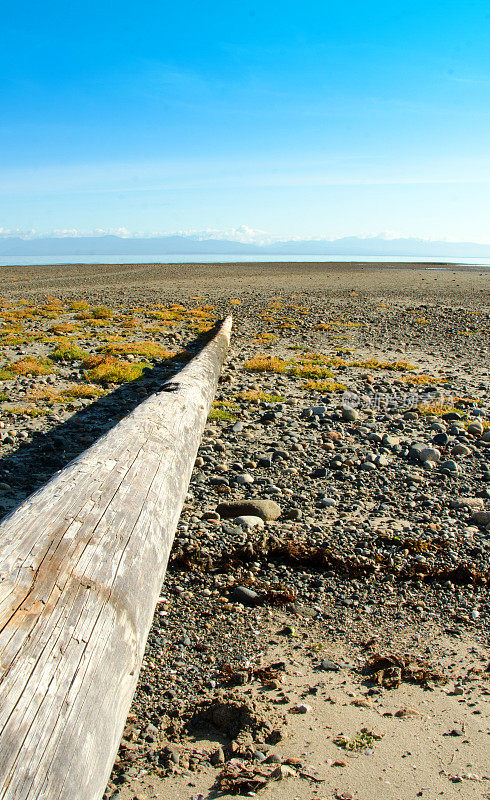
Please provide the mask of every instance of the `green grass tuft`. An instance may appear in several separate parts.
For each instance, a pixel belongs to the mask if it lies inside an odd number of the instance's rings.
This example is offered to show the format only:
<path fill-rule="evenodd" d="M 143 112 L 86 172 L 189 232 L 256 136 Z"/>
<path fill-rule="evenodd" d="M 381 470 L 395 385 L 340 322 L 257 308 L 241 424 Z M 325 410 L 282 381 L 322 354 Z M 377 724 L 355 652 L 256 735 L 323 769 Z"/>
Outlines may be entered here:
<path fill-rule="evenodd" d="M 81 348 L 75 343 L 66 338 L 58 340 L 57 346 L 50 354 L 50 358 L 55 361 L 83 361 L 89 354 Z"/>

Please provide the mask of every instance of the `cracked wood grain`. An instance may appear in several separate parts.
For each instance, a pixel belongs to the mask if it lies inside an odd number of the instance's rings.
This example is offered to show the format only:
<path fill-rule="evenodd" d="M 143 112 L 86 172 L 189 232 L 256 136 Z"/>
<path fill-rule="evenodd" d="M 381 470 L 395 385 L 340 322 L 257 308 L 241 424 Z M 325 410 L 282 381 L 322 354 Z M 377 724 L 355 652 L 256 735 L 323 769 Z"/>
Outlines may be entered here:
<path fill-rule="evenodd" d="M 230 339 L 232 318 L 228 316 L 206 347 L 174 377 L 27 500 L 0 524 L 0 800 L 101 800 L 115 758 L 143 658 L 145 646 L 197 451 Z"/>

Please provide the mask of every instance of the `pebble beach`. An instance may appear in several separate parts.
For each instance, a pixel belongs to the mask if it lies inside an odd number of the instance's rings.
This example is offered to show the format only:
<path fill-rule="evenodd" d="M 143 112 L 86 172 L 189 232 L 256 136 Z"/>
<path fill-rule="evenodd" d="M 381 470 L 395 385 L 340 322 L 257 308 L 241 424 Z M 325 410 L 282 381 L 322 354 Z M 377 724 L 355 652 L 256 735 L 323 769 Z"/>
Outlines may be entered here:
<path fill-rule="evenodd" d="M 271 799 L 397 800 L 490 797 L 490 595 L 490 270 L 449 265 L 256 264 L 4 267 L 0 308 L 0 517 L 7 514 L 181 368 L 192 352 L 192 342 L 224 316 L 233 314 L 232 342 L 195 464 L 154 620 L 136 694 L 105 797 L 114 800 L 199 800 L 210 797 L 255 796 Z"/>

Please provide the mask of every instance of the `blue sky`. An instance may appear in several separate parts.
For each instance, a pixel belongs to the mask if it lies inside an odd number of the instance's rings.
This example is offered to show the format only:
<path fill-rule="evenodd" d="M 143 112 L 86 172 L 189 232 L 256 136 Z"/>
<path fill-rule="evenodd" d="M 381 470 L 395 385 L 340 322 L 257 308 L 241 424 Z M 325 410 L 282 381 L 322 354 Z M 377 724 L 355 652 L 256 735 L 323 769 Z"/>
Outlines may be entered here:
<path fill-rule="evenodd" d="M 391 231 L 401 234 L 489 241 L 490 149 L 490 4 L 470 1 L 324 2 L 269 2 L 125 2 L 43 3 L 26 1 L 11 6 L 0 31 L 0 227 L 5 231 L 122 230 L 144 232 L 263 230 L 279 236 L 330 237 Z"/>

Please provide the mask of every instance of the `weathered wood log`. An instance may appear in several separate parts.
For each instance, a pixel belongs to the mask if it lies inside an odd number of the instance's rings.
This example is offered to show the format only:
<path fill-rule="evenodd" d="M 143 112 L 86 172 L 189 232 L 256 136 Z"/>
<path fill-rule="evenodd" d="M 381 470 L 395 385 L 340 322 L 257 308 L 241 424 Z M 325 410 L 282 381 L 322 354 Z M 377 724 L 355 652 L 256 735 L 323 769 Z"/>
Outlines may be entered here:
<path fill-rule="evenodd" d="M 5 800 L 100 800 L 110 774 L 136 684 L 153 615 L 195 458 L 230 338 L 231 320 L 228 316 L 213 339 L 185 368 L 20 506 L 0 526 L 0 799 Z"/>

